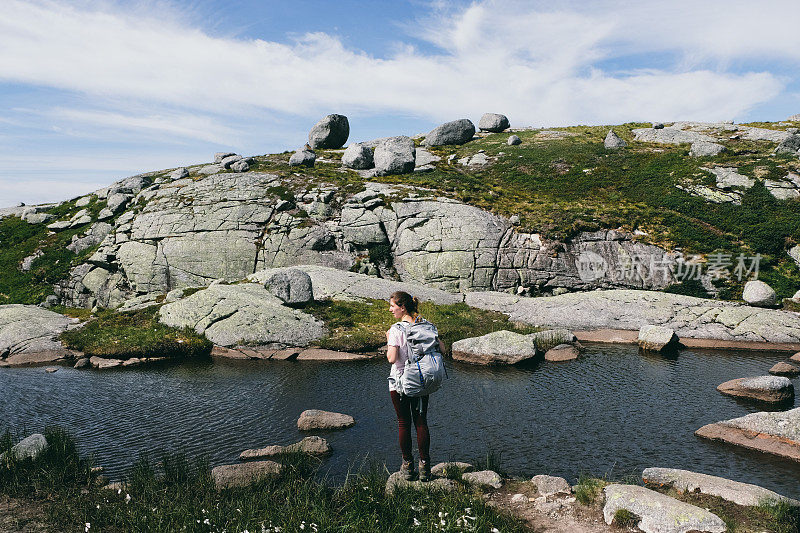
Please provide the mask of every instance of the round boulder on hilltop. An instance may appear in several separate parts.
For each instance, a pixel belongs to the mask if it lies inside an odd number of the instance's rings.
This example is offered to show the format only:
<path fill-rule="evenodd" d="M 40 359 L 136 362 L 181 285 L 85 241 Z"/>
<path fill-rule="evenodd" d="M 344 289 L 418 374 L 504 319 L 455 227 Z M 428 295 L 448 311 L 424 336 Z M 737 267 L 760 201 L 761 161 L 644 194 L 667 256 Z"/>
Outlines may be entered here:
<path fill-rule="evenodd" d="M 349 123 L 346 116 L 337 114 L 330 114 L 325 117 L 314 126 L 309 133 L 308 140 L 309 145 L 314 149 L 339 149 L 346 143 L 349 136 Z"/>
<path fill-rule="evenodd" d="M 745 302 L 752 306 L 763 307 L 770 307 L 775 305 L 777 300 L 777 296 L 774 290 L 769 285 L 762 281 L 758 280 L 753 280 L 746 283 L 744 288 L 742 297 Z"/>
<path fill-rule="evenodd" d="M 406 136 L 398 136 L 381 140 L 377 145 L 374 152 L 374 163 L 376 175 L 381 176 L 408 173 L 413 171 L 415 167 L 416 150 L 413 140 Z"/>
<path fill-rule="evenodd" d="M 509 120 L 505 115 L 493 113 L 484 113 L 480 119 L 478 127 L 482 131 L 495 132 L 493 133 L 501 132 L 510 126 Z"/>
<path fill-rule="evenodd" d="M 427 135 L 424 142 L 425 146 L 460 145 L 472 140 L 475 133 L 475 125 L 468 119 L 461 119 L 454 121 L 448 122 L 437 127 L 430 131 Z"/>

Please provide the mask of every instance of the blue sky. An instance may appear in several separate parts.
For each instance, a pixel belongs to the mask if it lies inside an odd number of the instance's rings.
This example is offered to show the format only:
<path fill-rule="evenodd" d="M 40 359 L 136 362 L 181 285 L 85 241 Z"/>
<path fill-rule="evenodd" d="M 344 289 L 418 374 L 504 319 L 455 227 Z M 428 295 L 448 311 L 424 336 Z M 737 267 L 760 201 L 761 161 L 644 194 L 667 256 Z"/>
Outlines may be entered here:
<path fill-rule="evenodd" d="M 513 125 L 615 124 L 635 120 L 779 120 L 800 112 L 800 2 L 792 0 L 621 1 L 403 1 L 297 0 L 292 2 L 179 0 L 4 0 L 0 31 L 0 207 L 73 198 L 135 173 L 208 161 L 216 150 L 252 155 L 295 149 L 305 142 L 308 129 L 326 113 L 344 113 L 351 121 L 351 141 L 427 131 L 439 123 L 464 117 L 477 121 L 483 112 L 504 112 Z"/>

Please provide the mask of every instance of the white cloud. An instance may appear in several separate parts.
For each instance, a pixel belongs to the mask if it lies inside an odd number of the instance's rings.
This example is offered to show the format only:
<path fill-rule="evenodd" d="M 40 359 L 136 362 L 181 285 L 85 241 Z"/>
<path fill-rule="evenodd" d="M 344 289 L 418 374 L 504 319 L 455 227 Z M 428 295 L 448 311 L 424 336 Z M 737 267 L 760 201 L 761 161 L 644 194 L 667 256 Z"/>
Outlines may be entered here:
<path fill-rule="evenodd" d="M 441 48 L 441 54 L 427 55 L 406 47 L 385 60 L 345 48 L 335 36 L 319 33 L 307 34 L 290 43 L 215 37 L 175 16 L 154 18 L 116 6 L 85 4 L 78 8 L 47 0 L 9 0 L 0 24 L 0 79 L 77 91 L 101 97 L 126 98 L 168 106 L 180 106 L 194 113 L 228 113 L 241 115 L 271 110 L 307 116 L 336 111 L 355 113 L 408 113 L 434 120 L 476 115 L 488 109 L 509 113 L 513 122 L 534 124 L 629 120 L 657 115 L 662 117 L 731 118 L 775 96 L 785 83 L 771 72 L 735 73 L 705 62 L 722 62 L 766 56 L 789 61 L 800 61 L 800 47 L 790 21 L 800 19 L 800 4 L 775 0 L 769 9 L 747 2 L 625 2 L 614 0 L 574 4 L 486 2 L 432 16 L 421 26 L 420 35 Z M 603 71 L 594 63 L 644 52 L 676 54 L 674 68 L 641 70 L 649 65 L 631 65 L 625 73 Z M 135 128 L 166 128 L 158 113 L 139 119 L 121 116 L 121 122 Z M 205 140 L 231 133 L 213 126 Z M 178 123 L 171 126 L 180 135 L 193 129 Z M 705 65 L 697 71 L 681 68 L 689 63 Z M 93 120 L 114 121 L 114 115 L 106 114 Z"/>

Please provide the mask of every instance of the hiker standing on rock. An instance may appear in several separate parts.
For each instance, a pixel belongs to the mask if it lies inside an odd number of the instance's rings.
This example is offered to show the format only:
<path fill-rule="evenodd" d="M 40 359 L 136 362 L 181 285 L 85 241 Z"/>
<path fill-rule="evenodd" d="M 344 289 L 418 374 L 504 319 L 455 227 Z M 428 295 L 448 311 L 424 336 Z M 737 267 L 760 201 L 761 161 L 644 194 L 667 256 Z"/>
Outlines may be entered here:
<path fill-rule="evenodd" d="M 441 355 L 444 351 L 444 345 L 438 337 L 438 332 L 433 324 L 423 319 L 418 312 L 419 300 L 404 291 L 397 291 L 389 298 L 389 310 L 397 321 L 386 333 L 388 347 L 387 358 L 392 365 L 388 380 L 390 395 L 398 418 L 399 440 L 403 461 L 400 471 L 406 480 L 413 480 L 416 476 L 413 459 L 410 429 L 412 421 L 416 429 L 418 447 L 420 456 L 419 469 L 419 481 L 428 481 L 431 476 L 430 467 L 430 436 L 427 422 L 428 394 L 439 388 L 444 372 L 444 367 Z M 409 359 L 409 331 L 413 327 L 411 347 L 419 364 L 413 358 L 414 368 L 419 370 L 417 383 L 402 379 Z"/>

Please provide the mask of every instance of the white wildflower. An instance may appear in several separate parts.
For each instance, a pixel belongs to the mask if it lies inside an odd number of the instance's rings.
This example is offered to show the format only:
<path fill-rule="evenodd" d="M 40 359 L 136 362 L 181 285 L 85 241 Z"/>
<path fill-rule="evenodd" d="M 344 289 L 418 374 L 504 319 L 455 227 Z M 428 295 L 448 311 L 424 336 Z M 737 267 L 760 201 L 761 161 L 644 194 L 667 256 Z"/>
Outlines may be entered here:
<path fill-rule="evenodd" d="M 421 524 L 421 523 L 417 518 L 413 518 L 413 526 L 416 527 L 420 526 Z"/>
<path fill-rule="evenodd" d="M 132 498 L 131 498 L 130 494 L 126 493 L 126 497 L 125 500 L 126 504 L 130 502 Z"/>
<path fill-rule="evenodd" d="M 211 523 L 209 519 L 205 519 L 202 524 L 209 525 L 210 527 Z"/>
<path fill-rule="evenodd" d="M 85 524 L 85 532 L 87 532 L 89 531 L 91 527 L 91 523 L 87 522 Z"/>

